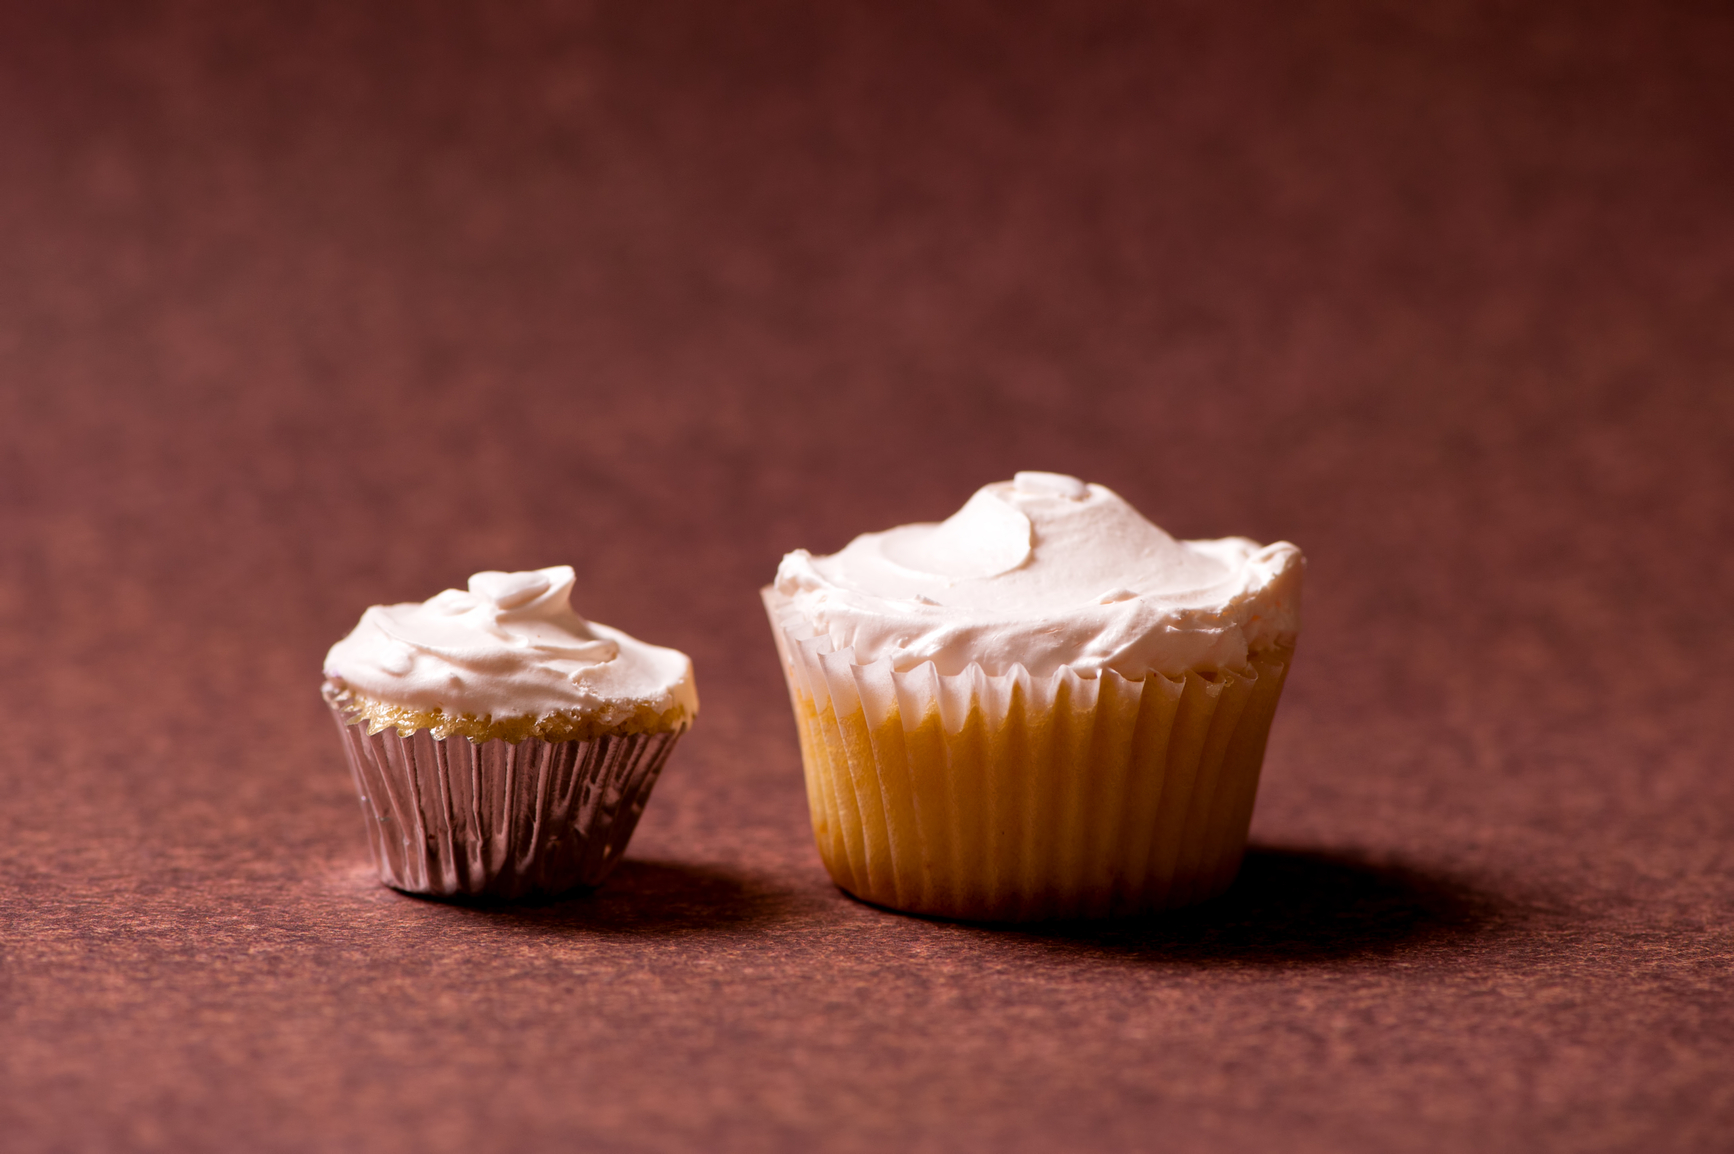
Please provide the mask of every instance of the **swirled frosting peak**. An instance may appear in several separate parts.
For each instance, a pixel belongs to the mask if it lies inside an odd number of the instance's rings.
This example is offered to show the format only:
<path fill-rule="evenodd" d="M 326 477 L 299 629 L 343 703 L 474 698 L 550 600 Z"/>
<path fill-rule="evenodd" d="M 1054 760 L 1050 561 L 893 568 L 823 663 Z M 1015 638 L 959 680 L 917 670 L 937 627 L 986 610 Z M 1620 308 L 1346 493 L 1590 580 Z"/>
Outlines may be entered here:
<path fill-rule="evenodd" d="M 1178 542 L 1105 487 L 1056 473 L 1022 472 L 1012 481 L 986 485 L 944 523 L 908 525 L 858 537 L 836 555 L 819 556 L 797 549 L 782 560 L 774 589 L 810 626 L 863 663 L 889 658 L 900 671 L 930 660 L 947 676 L 976 662 L 993 675 L 1019 665 L 1040 676 L 1066 665 L 1087 676 L 1110 668 L 1126 676 L 1243 667 L 1250 651 L 1292 642 L 1298 630 L 1302 555 L 1291 543 L 1262 546 L 1243 538 Z"/>
<path fill-rule="evenodd" d="M 640 642 L 623 632 L 583 619 L 568 603 L 576 575 L 570 565 L 522 572 L 481 572 L 470 577 L 467 590 L 447 589 L 425 602 L 370 607 L 350 634 L 331 648 L 325 662 L 326 675 L 368 700 L 414 712 L 480 718 L 588 717 L 610 723 L 635 717 L 691 719 L 698 707 L 690 660 L 681 652 Z"/>

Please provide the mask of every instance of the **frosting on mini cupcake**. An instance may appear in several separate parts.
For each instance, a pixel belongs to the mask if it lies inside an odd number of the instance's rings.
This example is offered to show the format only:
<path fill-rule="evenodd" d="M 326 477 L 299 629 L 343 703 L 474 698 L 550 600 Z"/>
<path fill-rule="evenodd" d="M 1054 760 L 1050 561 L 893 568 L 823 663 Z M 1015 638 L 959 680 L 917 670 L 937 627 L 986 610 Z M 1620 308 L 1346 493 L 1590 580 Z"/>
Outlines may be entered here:
<path fill-rule="evenodd" d="M 481 718 L 576 716 L 603 718 L 642 716 L 689 720 L 697 713 L 698 703 L 690 658 L 676 650 L 643 643 L 620 631 L 583 619 L 568 602 L 576 575 L 569 565 L 522 572 L 481 572 L 470 577 L 467 590 L 448 589 L 425 602 L 370 607 L 354 630 L 330 649 L 324 664 L 326 675 L 366 699 L 417 712 Z"/>
<path fill-rule="evenodd" d="M 1110 669 L 1128 677 L 1244 667 L 1249 652 L 1292 643 L 1298 631 L 1303 558 L 1299 549 L 1285 541 L 1263 547 L 1243 537 L 1179 542 L 1154 525 L 1110 489 L 1061 474 L 1022 472 L 1012 481 L 985 485 L 953 516 L 938 524 L 915 524 L 859 536 L 839 553 L 820 557 L 800 549 L 783 557 L 774 588 L 819 633 L 863 664 L 887 658 L 901 672 L 931 660 L 942 675 L 956 674 L 974 662 L 993 676 L 1019 665 L 1042 677 L 1066 665 L 1086 677 Z"/>

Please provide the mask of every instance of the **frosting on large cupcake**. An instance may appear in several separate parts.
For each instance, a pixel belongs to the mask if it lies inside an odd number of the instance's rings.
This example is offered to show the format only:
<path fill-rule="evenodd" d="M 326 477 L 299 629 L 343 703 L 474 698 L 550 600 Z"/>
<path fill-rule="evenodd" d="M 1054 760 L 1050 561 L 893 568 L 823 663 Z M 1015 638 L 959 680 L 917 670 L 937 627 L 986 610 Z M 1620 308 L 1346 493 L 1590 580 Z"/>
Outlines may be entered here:
<path fill-rule="evenodd" d="M 774 587 L 813 628 L 863 664 L 887 659 L 901 672 L 931 660 L 943 676 L 960 672 L 973 662 L 995 676 L 1019 665 L 1042 677 L 1066 665 L 1085 677 L 1110 669 L 1126 677 L 1245 667 L 1249 652 L 1292 643 L 1298 630 L 1303 559 L 1299 548 L 1286 542 L 1263 546 L 1242 537 L 1180 542 L 1161 530 L 1110 489 L 1061 474 L 1022 472 L 1012 481 L 986 485 L 944 523 L 908 525 L 858 537 L 837 554 L 819 557 L 800 549 L 783 557 Z"/>

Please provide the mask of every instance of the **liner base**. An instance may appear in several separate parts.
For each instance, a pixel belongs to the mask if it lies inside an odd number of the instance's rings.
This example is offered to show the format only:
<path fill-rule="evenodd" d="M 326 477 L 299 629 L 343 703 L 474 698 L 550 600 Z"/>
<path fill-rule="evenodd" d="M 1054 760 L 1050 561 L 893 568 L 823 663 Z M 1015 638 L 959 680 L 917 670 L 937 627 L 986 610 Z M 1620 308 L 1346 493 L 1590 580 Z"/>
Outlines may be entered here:
<path fill-rule="evenodd" d="M 828 871 L 840 887 L 863 900 L 895 910 L 961 920 L 1007 922 L 1136 916 L 1196 904 L 1227 890 L 1243 858 L 1266 741 L 1293 650 L 1284 646 L 1253 654 L 1246 670 L 1130 680 L 1112 672 L 1085 679 L 1068 670 L 1040 680 L 1021 670 L 990 677 L 978 667 L 944 678 L 929 664 L 899 674 L 885 661 L 860 666 L 785 614 L 774 591 L 767 591 L 800 736 L 815 841 Z"/>
<path fill-rule="evenodd" d="M 460 735 L 438 739 L 423 728 L 406 737 L 391 727 L 374 734 L 333 706 L 367 827 L 371 852 L 383 884 L 408 893 L 446 897 L 462 895 L 500 899 L 555 895 L 600 884 L 618 862 L 639 820 L 651 790 L 683 728 L 659 733 L 599 737 L 590 741 L 498 740 L 476 743 Z"/>

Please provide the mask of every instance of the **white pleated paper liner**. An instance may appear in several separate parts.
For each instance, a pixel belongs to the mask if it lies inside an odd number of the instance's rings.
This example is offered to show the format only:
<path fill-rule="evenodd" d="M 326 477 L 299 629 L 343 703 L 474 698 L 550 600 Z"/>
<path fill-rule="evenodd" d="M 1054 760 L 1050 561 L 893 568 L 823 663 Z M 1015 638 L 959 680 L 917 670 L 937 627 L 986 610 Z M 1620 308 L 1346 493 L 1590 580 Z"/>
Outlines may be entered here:
<path fill-rule="evenodd" d="M 1200 902 L 1228 888 L 1243 856 L 1266 740 L 1293 649 L 1255 654 L 1245 670 L 1128 679 L 1113 672 L 1084 678 L 1068 667 L 1038 679 L 1021 667 L 990 676 L 977 664 L 946 677 L 930 661 L 900 673 L 887 660 L 858 665 L 851 650 L 836 651 L 772 587 L 764 591 L 799 729 L 813 827 L 820 854 L 836 884 L 867 901 L 910 912 L 972 920 L 1013 921 L 1138 915 Z"/>
<path fill-rule="evenodd" d="M 684 730 L 552 742 L 538 738 L 476 742 L 460 735 L 437 739 L 425 728 L 404 737 L 392 726 L 374 734 L 334 704 L 332 708 L 361 801 L 373 857 L 383 883 L 410 893 L 509 899 L 532 895 L 553 895 L 602 882 L 621 857 L 669 753 Z"/>

